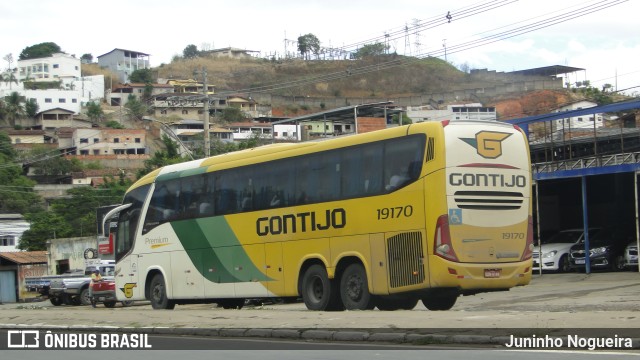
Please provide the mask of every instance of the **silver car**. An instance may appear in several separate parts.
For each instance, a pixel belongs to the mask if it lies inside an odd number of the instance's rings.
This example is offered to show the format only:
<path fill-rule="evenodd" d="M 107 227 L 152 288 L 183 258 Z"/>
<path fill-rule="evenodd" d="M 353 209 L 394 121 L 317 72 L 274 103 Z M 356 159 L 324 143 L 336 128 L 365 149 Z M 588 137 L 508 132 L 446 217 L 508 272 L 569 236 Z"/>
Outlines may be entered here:
<path fill-rule="evenodd" d="M 633 242 L 628 244 L 625 249 L 624 254 L 624 267 L 627 268 L 636 268 L 637 270 L 638 264 L 638 247 L 637 242 Z"/>
<path fill-rule="evenodd" d="M 547 239 L 542 239 L 542 244 L 534 249 L 533 256 L 533 271 L 539 270 L 542 264 L 542 271 L 548 271 L 565 272 L 570 271 L 569 252 L 570 248 L 575 244 L 580 242 L 583 238 L 583 229 L 567 229 L 556 233 Z M 601 229 L 592 227 L 589 231 L 589 237 L 593 236 Z"/>

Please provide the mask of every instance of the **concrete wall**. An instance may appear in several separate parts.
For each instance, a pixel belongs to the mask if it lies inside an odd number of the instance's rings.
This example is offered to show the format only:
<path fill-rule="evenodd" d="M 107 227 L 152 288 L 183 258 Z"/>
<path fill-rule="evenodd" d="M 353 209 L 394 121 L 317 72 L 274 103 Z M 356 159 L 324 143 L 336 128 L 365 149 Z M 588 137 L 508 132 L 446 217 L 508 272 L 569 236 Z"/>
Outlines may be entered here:
<path fill-rule="evenodd" d="M 60 238 L 47 240 L 48 260 L 48 274 L 52 275 L 56 274 L 56 265 L 62 260 L 68 260 L 70 269 L 83 269 L 87 266 L 85 264 L 84 253 L 87 248 L 96 249 L 95 253 L 97 254 L 97 236 L 91 236 L 90 237 Z"/>

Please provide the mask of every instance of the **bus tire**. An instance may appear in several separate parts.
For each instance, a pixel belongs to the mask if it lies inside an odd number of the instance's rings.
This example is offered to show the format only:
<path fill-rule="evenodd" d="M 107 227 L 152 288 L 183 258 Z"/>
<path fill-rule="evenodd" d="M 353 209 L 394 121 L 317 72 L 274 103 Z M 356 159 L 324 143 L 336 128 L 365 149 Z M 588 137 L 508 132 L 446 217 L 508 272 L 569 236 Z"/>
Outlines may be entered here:
<path fill-rule="evenodd" d="M 323 265 L 315 264 L 309 267 L 305 272 L 302 278 L 301 290 L 304 303 L 309 310 L 324 311 L 331 311 L 342 310 L 338 288 L 335 281 L 331 281 L 328 277 L 326 270 Z"/>
<path fill-rule="evenodd" d="M 150 285 L 149 298 L 151 304 L 154 309 L 165 309 L 170 310 L 175 308 L 175 303 L 167 298 L 166 291 L 166 287 L 165 283 L 164 278 L 161 274 L 156 274 L 153 278 Z"/>
<path fill-rule="evenodd" d="M 443 311 L 450 310 L 455 304 L 458 298 L 458 294 L 452 295 L 454 294 L 448 294 L 446 295 L 436 295 L 428 297 L 422 298 L 422 302 L 424 306 L 428 309 L 432 311 Z"/>
<path fill-rule="evenodd" d="M 116 301 L 107 301 L 109 302 L 104 302 L 104 306 L 107 308 L 114 308 L 116 304 Z"/>
<path fill-rule="evenodd" d="M 366 271 L 362 265 L 358 263 L 352 263 L 344 271 L 340 279 L 340 295 L 345 308 L 348 310 L 370 310 L 374 308 L 375 304 L 368 288 L 368 283 Z"/>

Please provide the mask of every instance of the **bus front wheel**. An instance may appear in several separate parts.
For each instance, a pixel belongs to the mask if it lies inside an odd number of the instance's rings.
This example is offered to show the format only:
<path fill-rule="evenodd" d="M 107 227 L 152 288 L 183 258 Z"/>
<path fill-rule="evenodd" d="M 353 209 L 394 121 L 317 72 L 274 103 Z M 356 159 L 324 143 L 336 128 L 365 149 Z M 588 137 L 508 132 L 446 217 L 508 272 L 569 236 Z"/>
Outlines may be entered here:
<path fill-rule="evenodd" d="M 150 294 L 150 299 L 151 304 L 154 309 L 166 309 L 170 310 L 175 308 L 175 303 L 167 298 L 166 292 L 166 288 L 164 278 L 161 274 L 156 274 L 153 278 L 151 282 L 149 294 Z"/>
<path fill-rule="evenodd" d="M 423 305 L 428 309 L 432 311 L 439 311 L 450 310 L 455 304 L 458 298 L 458 294 L 448 294 L 444 295 L 436 295 L 423 298 L 422 301 Z"/>
<path fill-rule="evenodd" d="M 343 273 L 340 280 L 340 293 L 343 304 L 347 310 L 370 310 L 374 308 L 375 304 L 368 289 L 368 282 L 366 272 L 364 268 L 361 264 L 355 263 L 348 266 Z"/>
<path fill-rule="evenodd" d="M 329 279 L 326 270 L 322 265 L 314 264 L 309 267 L 305 272 L 302 279 L 301 289 L 303 301 L 309 310 L 326 311 L 330 311 L 341 310 L 342 308 L 336 282 Z"/>

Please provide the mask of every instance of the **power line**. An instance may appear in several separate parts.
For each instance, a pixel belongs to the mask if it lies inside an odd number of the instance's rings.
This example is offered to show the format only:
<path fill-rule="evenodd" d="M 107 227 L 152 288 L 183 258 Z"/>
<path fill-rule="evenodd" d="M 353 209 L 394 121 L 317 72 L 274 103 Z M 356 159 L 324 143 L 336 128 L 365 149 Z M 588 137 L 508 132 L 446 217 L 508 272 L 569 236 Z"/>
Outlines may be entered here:
<path fill-rule="evenodd" d="M 615 6 L 628 1 L 629 0 L 605 0 L 588 5 L 541 20 L 491 35 L 486 36 L 480 39 L 465 42 L 447 46 L 447 53 L 454 53 L 468 50 L 545 28 Z M 352 68 L 346 72 L 342 71 L 325 74 L 317 75 L 291 81 L 219 93 L 218 95 L 222 96 L 240 92 L 269 92 L 288 88 L 341 79 L 351 76 L 365 74 L 371 72 L 389 69 L 395 67 L 408 65 L 432 56 L 438 57 L 443 55 L 444 49 L 439 49 L 435 50 L 416 55 L 414 58 L 396 59 L 378 64 L 367 65 L 357 68 Z M 502 29 L 511 25 L 501 27 Z"/>

